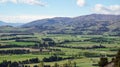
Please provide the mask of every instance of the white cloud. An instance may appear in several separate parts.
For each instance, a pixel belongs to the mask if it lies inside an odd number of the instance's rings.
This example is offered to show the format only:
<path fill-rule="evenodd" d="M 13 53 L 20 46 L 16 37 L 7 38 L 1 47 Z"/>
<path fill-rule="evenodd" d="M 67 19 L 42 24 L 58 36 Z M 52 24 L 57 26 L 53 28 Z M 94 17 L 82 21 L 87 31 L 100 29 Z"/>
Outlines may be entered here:
<path fill-rule="evenodd" d="M 85 0 L 77 0 L 77 5 L 81 7 L 83 7 L 85 4 Z"/>
<path fill-rule="evenodd" d="M 116 15 L 120 14 L 120 5 L 117 5 L 105 6 L 101 4 L 96 4 L 94 8 L 93 9 L 94 12 L 102 14 L 116 14 Z"/>
<path fill-rule="evenodd" d="M 48 18 L 52 18 L 56 16 L 45 16 L 31 15 L 26 15 L 12 16 L 6 16 L 0 15 L 0 20 L 5 22 L 14 23 L 25 23 L 30 22 L 36 20 Z"/>
<path fill-rule="evenodd" d="M 8 1 L 6 0 L 0 0 L 0 3 L 4 3 Z"/>
<path fill-rule="evenodd" d="M 47 5 L 39 0 L 0 0 L 0 3 L 8 3 L 8 2 L 16 4 L 23 4 L 34 5 L 45 6 Z"/>

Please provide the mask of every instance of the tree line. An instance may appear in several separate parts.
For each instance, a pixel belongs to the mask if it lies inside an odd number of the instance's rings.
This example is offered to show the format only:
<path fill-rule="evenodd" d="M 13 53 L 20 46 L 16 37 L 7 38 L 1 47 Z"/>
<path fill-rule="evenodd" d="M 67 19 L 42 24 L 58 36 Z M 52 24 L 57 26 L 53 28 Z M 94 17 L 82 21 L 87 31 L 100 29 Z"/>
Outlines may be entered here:
<path fill-rule="evenodd" d="M 71 57 L 63 58 L 56 55 L 52 55 L 54 56 L 51 56 L 47 58 L 46 57 L 41 60 L 38 58 L 27 59 L 27 60 L 15 62 L 9 61 L 4 60 L 1 64 L 0 62 L 0 67 L 30 67 L 25 65 L 26 64 L 38 63 L 43 62 L 52 62 L 56 61 L 67 60 L 67 59 L 70 60 L 75 58 L 73 57 Z M 50 67 L 50 65 L 45 65 L 42 67 Z M 39 66 L 34 66 L 37 67 Z"/>
<path fill-rule="evenodd" d="M 18 49 L 14 49 L 16 50 L 0 50 L 0 54 L 26 54 L 30 53 L 30 50 Z"/>

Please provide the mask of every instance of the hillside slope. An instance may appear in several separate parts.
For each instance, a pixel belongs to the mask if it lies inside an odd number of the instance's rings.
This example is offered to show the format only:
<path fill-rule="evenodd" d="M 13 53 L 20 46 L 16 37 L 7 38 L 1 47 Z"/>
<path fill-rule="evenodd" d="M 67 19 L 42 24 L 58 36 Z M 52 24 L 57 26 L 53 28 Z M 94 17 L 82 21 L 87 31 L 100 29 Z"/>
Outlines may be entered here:
<path fill-rule="evenodd" d="M 86 15 L 72 18 L 66 17 L 57 17 L 49 19 L 45 19 L 33 21 L 22 26 L 22 27 L 26 28 L 30 28 L 30 31 L 35 32 L 39 32 L 54 33 L 67 33 L 82 34 L 108 34 L 106 33 L 111 34 L 120 34 L 120 15 L 112 15 L 96 14 L 92 14 L 90 15 Z"/>
<path fill-rule="evenodd" d="M 8 26 L 6 25 L 10 26 L 14 26 L 15 27 L 23 25 L 25 23 L 9 23 L 1 21 L 0 22 L 0 26 Z"/>

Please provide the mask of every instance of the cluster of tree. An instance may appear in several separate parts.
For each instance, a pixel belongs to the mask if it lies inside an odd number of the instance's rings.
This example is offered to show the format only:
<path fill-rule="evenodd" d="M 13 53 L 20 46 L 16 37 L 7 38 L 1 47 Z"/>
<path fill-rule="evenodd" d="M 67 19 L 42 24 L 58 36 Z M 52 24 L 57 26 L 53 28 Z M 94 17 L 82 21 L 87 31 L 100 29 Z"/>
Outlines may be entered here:
<path fill-rule="evenodd" d="M 63 60 L 63 58 L 61 57 L 59 57 L 55 55 L 53 56 L 51 56 L 47 58 L 46 57 L 44 58 L 43 59 L 44 62 L 50 62 Z"/>
<path fill-rule="evenodd" d="M 56 55 L 52 55 L 54 56 L 51 56 L 47 58 L 46 57 L 44 58 L 43 59 L 44 62 L 48 62 L 59 61 L 69 59 L 74 59 L 74 57 L 69 57 L 63 58 Z"/>
<path fill-rule="evenodd" d="M 54 63 L 54 65 L 53 66 L 49 65 L 45 65 L 44 62 L 39 63 L 38 65 L 34 65 L 33 67 L 77 67 L 76 62 L 71 62 L 69 59 L 68 62 L 63 64 Z M 25 65 L 27 66 L 24 67 L 31 67 L 29 66 Z"/>
<path fill-rule="evenodd" d="M 42 38 L 43 41 L 54 41 L 50 38 Z"/>
<path fill-rule="evenodd" d="M 34 58 L 30 59 L 28 61 L 28 59 L 23 61 L 19 61 L 20 64 L 28 64 L 35 63 L 39 63 L 40 62 L 39 58 Z"/>
<path fill-rule="evenodd" d="M 120 50 L 119 50 L 114 60 L 115 66 L 116 67 L 120 67 Z"/>
<path fill-rule="evenodd" d="M 0 40 L 13 40 L 24 39 L 33 38 L 37 38 L 35 37 L 15 37 L 11 38 L 3 38 Z"/>
<path fill-rule="evenodd" d="M 0 48 L 8 48 L 19 47 L 29 47 L 29 45 L 26 46 L 22 45 L 11 44 L 9 45 L 0 45 Z"/>
<path fill-rule="evenodd" d="M 110 39 L 102 37 L 95 37 L 93 38 L 85 40 L 88 41 L 99 43 L 101 42 L 104 43 L 114 43 L 115 40 L 114 39 Z"/>
<path fill-rule="evenodd" d="M 55 62 L 54 67 L 61 67 L 59 66 L 66 67 L 77 67 L 77 63 L 75 62 L 72 63 L 69 59 L 68 62 L 61 65 L 59 65 L 56 63 Z"/>
<path fill-rule="evenodd" d="M 94 45 L 90 47 L 89 46 L 87 47 L 83 47 L 77 46 L 79 47 L 69 46 L 59 45 L 58 47 L 70 48 L 81 49 L 92 49 L 103 48 L 107 48 L 105 46 L 101 45 Z"/>
<path fill-rule="evenodd" d="M 57 44 L 63 44 L 73 42 L 82 42 L 82 40 L 65 40 L 59 43 Z"/>
<path fill-rule="evenodd" d="M 108 62 L 108 58 L 106 57 L 101 57 L 99 63 L 98 62 L 99 66 L 100 67 L 105 67 L 107 65 L 111 65 L 111 66 L 112 67 L 120 67 L 120 50 L 119 50 L 116 56 L 115 57 L 114 59 L 113 57 L 111 62 Z M 115 65 L 112 65 L 110 64 L 113 63 Z"/>
<path fill-rule="evenodd" d="M 43 62 L 50 62 L 63 60 L 67 59 L 70 60 L 75 58 L 73 57 L 69 57 L 65 58 L 59 57 L 55 55 L 53 56 L 48 57 L 50 58 L 43 58 L 42 62 L 41 60 L 40 62 L 39 58 L 34 58 L 27 60 L 15 62 L 7 61 L 6 60 L 1 63 L 0 62 L 0 67 L 31 67 L 29 66 L 23 65 L 26 64 L 38 63 Z M 71 64 L 72 65 L 72 63 L 70 61 L 68 65 L 67 63 L 62 65 L 64 66 L 62 67 L 71 67 L 71 66 L 67 66 Z M 35 65 L 34 67 L 51 67 L 50 65 L 46 65 L 40 66 Z M 59 65 L 57 67 L 59 67 L 61 65 L 55 64 L 55 66 L 52 67 L 55 67 L 56 67 L 56 65 Z M 75 64 L 75 63 L 74 62 L 74 64 Z"/>
<path fill-rule="evenodd" d="M 28 50 L 20 49 L 17 49 L 13 50 L 0 50 L 0 54 L 26 54 L 31 52 Z"/>
<path fill-rule="evenodd" d="M 56 63 L 52 66 L 49 67 L 77 67 L 76 62 L 71 62 L 69 59 L 68 62 L 63 64 L 60 64 Z"/>
<path fill-rule="evenodd" d="M 17 39 L 14 41 L 19 42 L 32 42 L 39 43 L 39 41 L 37 40 L 33 40 L 25 39 L 27 40 L 23 39 Z"/>
<path fill-rule="evenodd" d="M 37 48 L 46 47 L 46 48 L 51 46 L 55 46 L 57 44 L 53 41 L 42 41 L 42 43 L 36 43 L 33 47 L 33 48 Z"/>
<path fill-rule="evenodd" d="M 103 67 L 108 64 L 108 58 L 106 57 L 101 57 L 99 63 L 98 62 L 99 67 Z"/>
<path fill-rule="evenodd" d="M 18 62 L 5 61 L 4 60 L 1 64 L 0 62 L 0 67 L 20 67 Z"/>
<path fill-rule="evenodd" d="M 49 48 L 50 51 L 61 51 L 61 49 L 53 49 Z"/>
<path fill-rule="evenodd" d="M 42 45 L 51 46 L 55 46 L 56 45 L 55 41 L 51 38 L 42 38 L 42 44 L 41 42 Z"/>
<path fill-rule="evenodd" d="M 98 53 L 89 52 L 85 52 L 81 54 L 83 54 L 83 56 L 88 57 L 99 57 L 101 55 Z"/>
<path fill-rule="evenodd" d="M 23 65 L 26 64 L 35 63 L 39 63 L 41 61 L 37 58 L 33 58 L 28 60 L 16 62 L 6 61 L 6 60 L 1 63 L 0 62 L 0 67 L 27 67 Z"/>

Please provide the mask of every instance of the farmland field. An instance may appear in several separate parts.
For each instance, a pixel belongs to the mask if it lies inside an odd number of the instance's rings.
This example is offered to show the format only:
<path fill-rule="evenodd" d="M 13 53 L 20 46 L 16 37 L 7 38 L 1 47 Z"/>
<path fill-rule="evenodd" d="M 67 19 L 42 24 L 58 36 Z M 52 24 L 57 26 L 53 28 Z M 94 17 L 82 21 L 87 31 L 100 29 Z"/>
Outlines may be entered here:
<path fill-rule="evenodd" d="M 48 62 L 44 62 L 45 65 L 49 65 L 53 66 L 56 62 L 57 63 L 61 65 L 68 62 L 68 60 L 71 60 L 71 62 L 76 62 L 77 67 L 98 67 L 99 58 L 102 56 L 106 56 L 110 59 L 108 60 L 111 61 L 111 57 L 114 57 L 117 51 L 120 47 L 120 37 L 118 36 L 99 35 L 76 35 L 68 34 L 70 35 L 62 34 L 43 34 L 35 33 L 31 35 L 32 34 L 16 34 L 12 33 L 2 34 L 1 32 L 0 39 L 0 51 L 6 51 L 6 53 L 0 53 L 0 62 L 6 61 L 5 60 L 14 62 L 15 61 L 20 62 L 18 61 L 23 61 L 28 60 L 34 58 L 38 58 L 41 62 L 44 58 L 48 58 L 55 55 L 59 57 L 65 58 L 63 60 L 59 60 Z M 20 54 L 12 52 L 11 52 L 7 54 L 7 51 L 11 51 L 14 50 L 29 50 L 29 52 L 25 53 L 20 53 Z M 39 63 L 26 63 L 28 64 L 23 64 L 33 67 L 35 65 L 39 65 Z"/>

